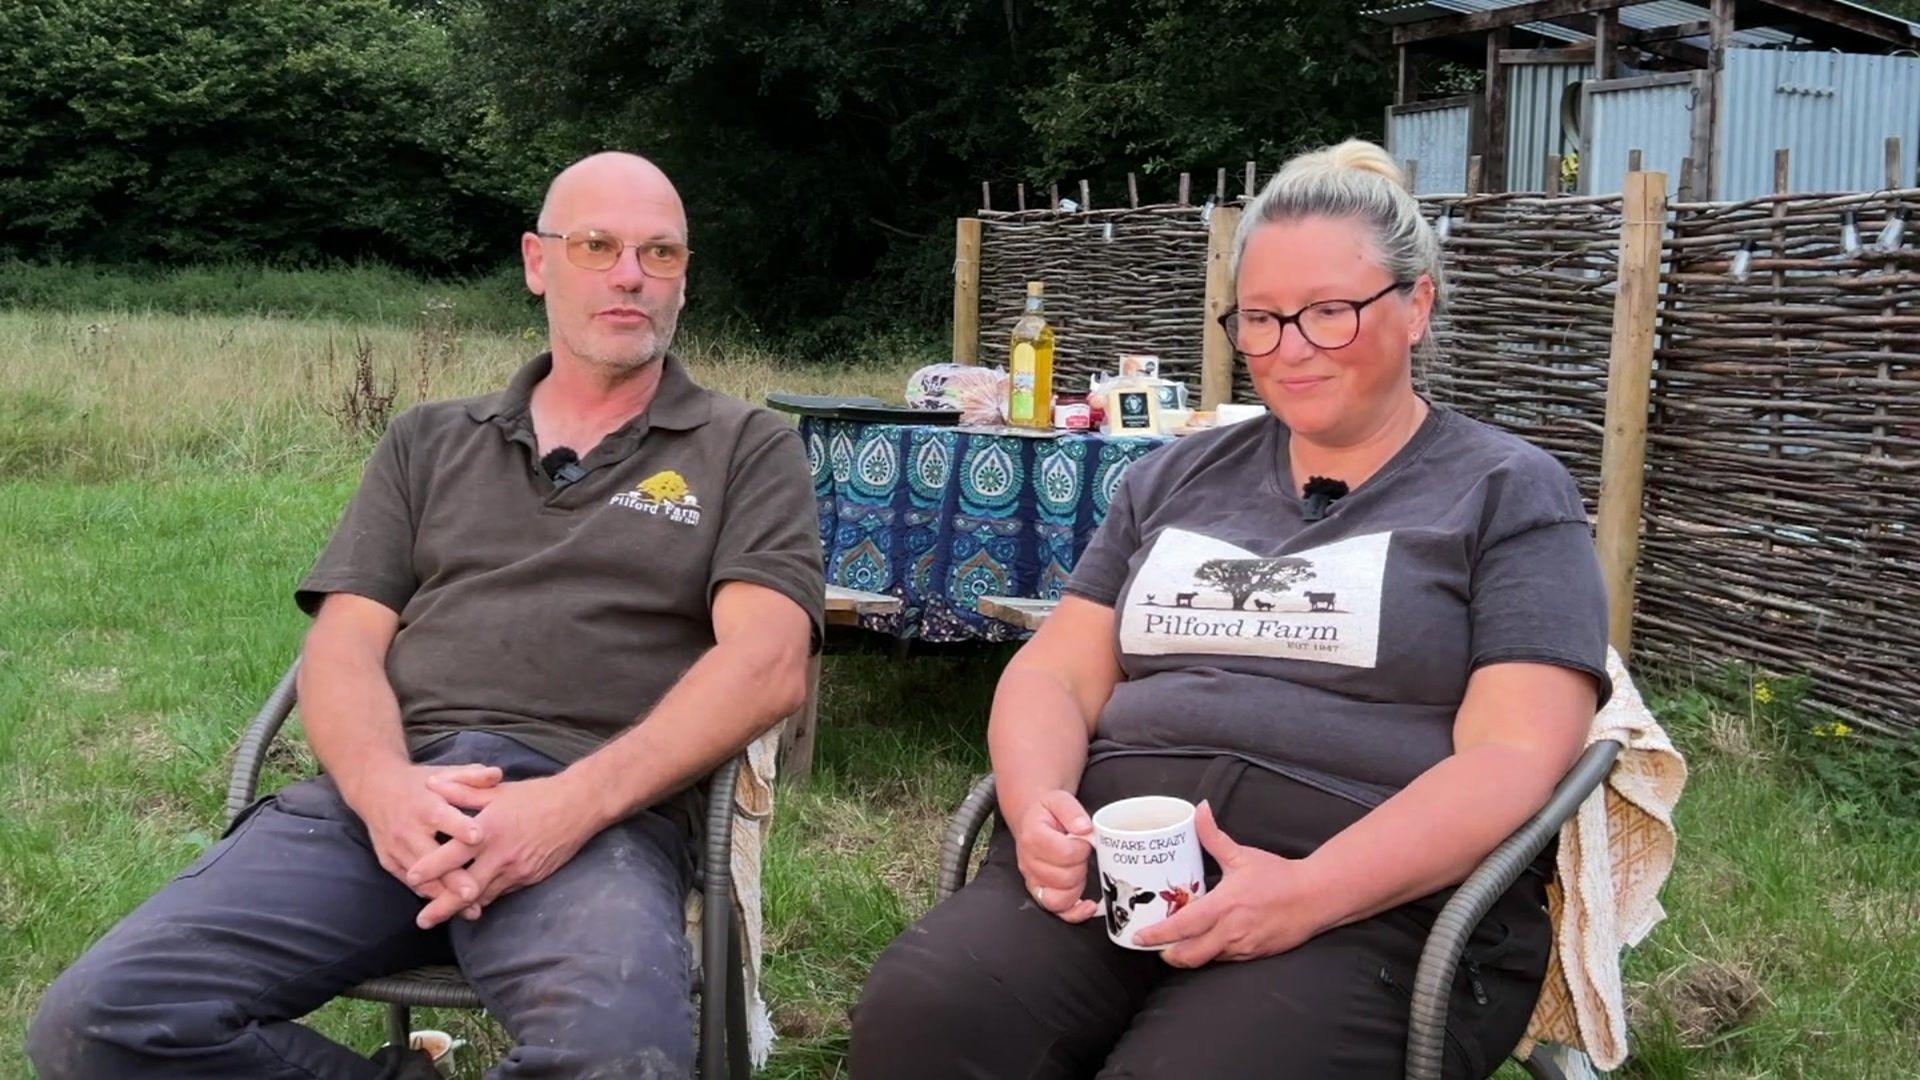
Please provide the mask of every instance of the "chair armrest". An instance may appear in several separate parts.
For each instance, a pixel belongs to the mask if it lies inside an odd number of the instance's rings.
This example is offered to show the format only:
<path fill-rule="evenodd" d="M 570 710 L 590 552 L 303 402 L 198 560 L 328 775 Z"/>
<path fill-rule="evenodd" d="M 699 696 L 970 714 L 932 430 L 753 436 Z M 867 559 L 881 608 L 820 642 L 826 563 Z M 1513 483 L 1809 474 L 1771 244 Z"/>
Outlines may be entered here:
<path fill-rule="evenodd" d="M 1424 947 L 1414 981 L 1405 1073 L 1408 1080 L 1440 1080 L 1449 995 L 1465 945 L 1479 922 L 1606 777 L 1622 747 L 1618 742 L 1603 740 L 1589 747 L 1557 786 L 1545 805 L 1523 826 L 1493 850 L 1456 890 L 1434 923 Z"/>
<path fill-rule="evenodd" d="M 996 786 L 994 776 L 990 773 L 978 780 L 950 821 L 942 846 L 939 874 L 936 885 L 936 902 L 946 899 L 964 885 L 973 849 L 979 834 L 995 810 Z"/>
<path fill-rule="evenodd" d="M 296 678 L 301 662 L 296 658 L 270 694 L 243 734 L 236 751 L 226 796 L 224 824 L 229 825 L 255 798 L 267 750 L 293 709 L 296 698 Z"/>
<path fill-rule="evenodd" d="M 745 963 L 745 949 L 734 950 L 733 887 L 731 868 L 732 827 L 736 784 L 745 756 L 742 752 L 721 765 L 710 777 L 701 876 L 703 893 L 701 1023 L 702 1077 L 729 1077 L 729 1045 L 739 1033 L 739 1024 L 729 1028 L 728 1018 L 730 990 L 736 964 Z M 733 1048 L 735 1064 L 744 1059 L 744 1047 Z M 734 1008 L 744 1008 L 744 1002 L 734 1001 Z"/>

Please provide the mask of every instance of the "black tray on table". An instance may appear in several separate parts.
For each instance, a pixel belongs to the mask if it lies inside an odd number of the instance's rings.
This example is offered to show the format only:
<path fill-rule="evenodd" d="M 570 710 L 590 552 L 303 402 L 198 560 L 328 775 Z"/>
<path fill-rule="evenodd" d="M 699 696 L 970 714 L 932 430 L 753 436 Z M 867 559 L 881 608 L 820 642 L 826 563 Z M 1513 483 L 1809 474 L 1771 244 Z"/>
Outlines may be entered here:
<path fill-rule="evenodd" d="M 917 409 L 891 403 L 869 396 L 810 395 L 770 392 L 765 399 L 768 407 L 803 416 L 874 423 L 915 424 L 950 426 L 958 424 L 961 414 L 959 410 L 941 409 Z"/>

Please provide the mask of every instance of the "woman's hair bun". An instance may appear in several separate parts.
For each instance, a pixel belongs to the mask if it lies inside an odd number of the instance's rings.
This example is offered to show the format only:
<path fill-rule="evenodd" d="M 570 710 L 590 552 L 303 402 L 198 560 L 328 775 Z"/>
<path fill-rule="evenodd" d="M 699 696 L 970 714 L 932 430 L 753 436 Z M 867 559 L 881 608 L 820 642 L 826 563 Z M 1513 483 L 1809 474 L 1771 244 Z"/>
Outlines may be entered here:
<path fill-rule="evenodd" d="M 1350 139 L 1323 151 L 1327 156 L 1327 163 L 1330 167 L 1372 173 L 1382 176 L 1403 189 L 1408 187 L 1404 172 L 1386 151 L 1377 144 L 1357 139 Z"/>

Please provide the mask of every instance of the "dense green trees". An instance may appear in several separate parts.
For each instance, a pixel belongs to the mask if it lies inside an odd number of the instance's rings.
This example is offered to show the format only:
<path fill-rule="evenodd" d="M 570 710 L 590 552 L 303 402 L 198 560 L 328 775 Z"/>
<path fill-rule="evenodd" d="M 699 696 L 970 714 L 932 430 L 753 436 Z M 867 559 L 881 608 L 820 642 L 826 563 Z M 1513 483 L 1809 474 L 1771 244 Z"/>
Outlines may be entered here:
<path fill-rule="evenodd" d="M 459 81 L 447 27 L 440 20 L 378 0 L 231 3 L 224 0 L 28 0 L 0 5 L 0 239 L 8 254 L 107 261 L 257 259 L 309 262 L 322 258 L 373 257 L 423 269 L 448 269 L 498 257 L 485 229 L 505 222 L 497 167 L 474 137 L 486 113 L 486 102 Z"/>
<path fill-rule="evenodd" d="M 530 140 L 575 151 L 596 145 L 625 145 L 655 157 L 679 180 L 702 232 L 700 259 L 724 260 L 725 304 L 775 326 L 843 310 L 864 318 L 937 319 L 947 298 L 952 217 L 978 206 L 979 181 L 1000 181 L 1001 198 L 1010 202 L 1012 182 L 1090 179 L 1106 201 L 1121 199 L 1127 170 L 1144 170 L 1150 188 L 1170 198 L 1174 173 L 1259 159 L 1270 168 L 1292 147 L 1358 132 L 1375 132 L 1392 83 L 1384 32 L 1359 18 L 1353 0 L 1111 0 L 1097 5 L 1054 0 L 907 0 L 795 3 L 790 0 L 492 0 L 465 29 L 507 119 Z"/>
<path fill-rule="evenodd" d="M 1357 16 L 1357 0 L 1108 0 L 424 0 L 20 0 L 0 6 L 0 254 L 106 261 L 375 258 L 429 271 L 471 270 L 507 257 L 553 168 L 593 148 L 622 147 L 652 155 L 681 183 L 695 221 L 700 306 L 772 329 L 831 326 L 833 319 L 936 321 L 944 303 L 953 216 L 977 205 L 979 181 L 1092 180 L 1105 202 L 1120 198 L 1129 169 L 1164 196 L 1175 173 L 1258 159 L 1269 167 L 1294 146 L 1376 129 L 1391 81 L 1384 32 Z"/>

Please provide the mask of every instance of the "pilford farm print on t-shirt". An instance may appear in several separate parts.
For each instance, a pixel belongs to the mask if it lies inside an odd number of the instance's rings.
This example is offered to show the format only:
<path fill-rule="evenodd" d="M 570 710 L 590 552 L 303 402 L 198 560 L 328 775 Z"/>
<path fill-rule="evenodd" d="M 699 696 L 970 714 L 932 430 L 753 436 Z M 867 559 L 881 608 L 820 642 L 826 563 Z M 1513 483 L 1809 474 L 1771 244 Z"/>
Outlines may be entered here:
<path fill-rule="evenodd" d="M 1370 668 L 1375 664 L 1379 642 L 1381 593 L 1391 533 L 1373 533 L 1282 556 L 1266 557 L 1185 529 L 1169 528 L 1158 534 L 1128 593 L 1119 634 L 1122 651 L 1137 655 L 1208 653 L 1299 659 Z"/>

